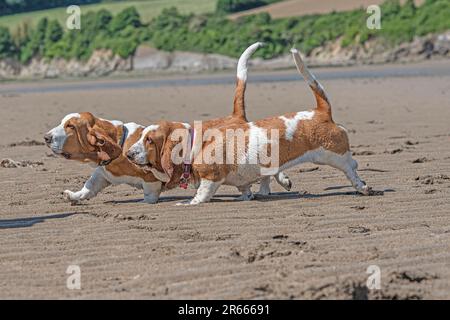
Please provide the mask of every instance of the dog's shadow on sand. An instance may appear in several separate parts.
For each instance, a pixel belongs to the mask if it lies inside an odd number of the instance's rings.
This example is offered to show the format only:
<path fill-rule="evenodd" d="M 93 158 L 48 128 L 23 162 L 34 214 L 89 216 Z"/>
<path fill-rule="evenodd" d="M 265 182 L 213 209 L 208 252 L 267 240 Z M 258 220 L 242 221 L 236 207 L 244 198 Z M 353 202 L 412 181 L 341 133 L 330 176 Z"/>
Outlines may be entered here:
<path fill-rule="evenodd" d="M 265 202 L 278 201 L 292 199 L 303 198 L 307 199 L 327 197 L 355 195 L 361 195 L 356 191 L 336 191 L 324 193 L 316 194 L 305 192 L 277 192 L 262 196 L 263 195 L 254 194 L 255 198 L 251 201 Z M 235 200 L 240 196 L 235 194 L 218 194 L 210 201 L 219 203 L 223 202 L 228 203 L 233 203 L 244 202 Z M 166 196 L 159 199 L 158 203 L 163 203 L 170 202 L 191 200 L 193 196 Z M 138 199 L 118 200 L 107 201 L 104 203 L 111 204 L 120 204 L 139 203 L 143 203 L 143 198 Z M 395 189 L 387 189 L 374 191 L 373 196 L 377 196 L 382 195 L 387 192 L 395 192 Z M 351 188 L 351 186 L 333 186 L 325 189 L 325 191 L 342 189 L 347 188 Z"/>
<path fill-rule="evenodd" d="M 170 202 L 175 201 L 181 201 L 188 200 L 192 199 L 192 196 L 168 196 L 164 197 L 160 197 L 158 201 L 158 203 Z M 142 197 L 138 199 L 116 200 L 106 201 L 103 203 L 108 204 L 123 204 L 140 203 L 144 203 Z"/>
<path fill-rule="evenodd" d="M 0 229 L 5 229 L 22 228 L 31 227 L 36 224 L 39 223 L 45 222 L 46 220 L 53 219 L 60 219 L 68 217 L 78 213 L 80 212 L 71 212 L 67 213 L 62 213 L 43 216 L 30 217 L 13 219 L 8 219 L 0 220 Z"/>
<path fill-rule="evenodd" d="M 297 192 L 283 192 L 279 193 L 273 193 L 269 195 L 265 196 L 258 196 L 256 195 L 254 200 L 260 201 L 261 200 L 269 201 L 286 199 L 299 198 L 300 194 Z M 237 203 L 243 201 L 237 201 L 236 199 L 240 195 L 230 194 L 216 194 L 210 202 L 219 202 Z M 176 202 L 191 200 L 194 196 L 169 196 L 165 197 L 160 197 L 157 203 Z M 139 203 L 143 203 L 143 199 L 142 198 L 138 199 L 114 200 L 103 202 L 106 204 L 122 204 Z"/>

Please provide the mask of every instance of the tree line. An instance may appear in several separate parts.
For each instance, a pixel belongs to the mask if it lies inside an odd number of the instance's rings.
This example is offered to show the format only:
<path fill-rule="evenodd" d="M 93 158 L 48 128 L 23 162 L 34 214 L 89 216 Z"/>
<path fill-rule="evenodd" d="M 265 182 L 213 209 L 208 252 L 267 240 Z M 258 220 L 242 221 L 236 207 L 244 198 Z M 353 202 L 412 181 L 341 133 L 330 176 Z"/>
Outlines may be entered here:
<path fill-rule="evenodd" d="M 377 38 L 391 45 L 412 40 L 416 36 L 420 36 L 450 29 L 450 0 L 427 0 L 420 7 L 416 7 L 413 0 L 408 0 L 402 6 L 398 0 L 388 0 L 381 6 L 382 18 L 382 30 L 370 30 L 366 27 L 367 13 L 362 10 L 277 19 L 273 19 L 266 13 L 243 17 L 232 21 L 222 14 L 180 14 L 176 8 L 166 9 L 149 23 L 144 24 L 135 8 L 131 6 L 114 16 L 108 11 L 104 9 L 82 15 L 82 30 L 65 30 L 57 20 L 41 19 L 34 28 L 24 24 L 12 33 L 6 28 L 0 26 L 0 58 L 14 58 L 26 64 L 32 57 L 76 59 L 88 59 L 95 49 L 109 49 L 123 57 L 131 56 L 140 44 L 147 43 L 158 49 L 168 51 L 178 50 L 208 53 L 218 53 L 236 58 L 249 44 L 258 41 L 265 41 L 268 45 L 257 52 L 258 57 L 272 58 L 285 53 L 288 48 L 294 45 L 307 54 L 313 49 L 330 41 L 341 39 L 341 46 L 366 43 L 369 39 Z"/>
<path fill-rule="evenodd" d="M 46 9 L 64 6 L 75 5 L 88 4 L 97 3 L 101 0 L 48 0 L 44 1 L 40 0 L 0 0 L 0 16 L 12 14 Z"/>

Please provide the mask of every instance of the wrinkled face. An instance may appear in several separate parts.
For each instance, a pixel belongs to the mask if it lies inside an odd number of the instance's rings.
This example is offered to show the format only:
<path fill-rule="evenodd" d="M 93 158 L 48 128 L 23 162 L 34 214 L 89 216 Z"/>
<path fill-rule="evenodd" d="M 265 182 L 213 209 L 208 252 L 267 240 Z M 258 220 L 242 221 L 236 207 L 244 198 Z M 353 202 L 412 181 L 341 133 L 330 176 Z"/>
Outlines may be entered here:
<path fill-rule="evenodd" d="M 171 179 L 171 174 L 168 174 L 167 166 L 165 167 L 161 159 L 162 153 L 165 143 L 165 139 L 166 135 L 159 125 L 153 125 L 144 129 L 138 141 L 130 147 L 126 154 L 128 159 L 146 171 L 150 171 L 159 180 L 163 182 L 167 182 Z"/>
<path fill-rule="evenodd" d="M 160 164 L 158 160 L 158 156 L 163 144 L 163 136 L 158 132 L 159 126 L 157 125 L 152 125 L 144 129 L 139 140 L 134 144 L 130 148 L 127 152 L 127 158 L 134 163 L 148 170 L 152 168 L 162 169 Z"/>
<path fill-rule="evenodd" d="M 70 141 L 74 139 L 74 122 L 82 116 L 78 113 L 72 113 L 64 117 L 61 122 L 58 126 L 52 129 L 46 134 L 44 135 L 44 139 L 47 145 L 55 154 L 64 156 L 65 151 L 63 146 L 76 143 L 76 141 Z"/>
<path fill-rule="evenodd" d="M 89 113 L 73 113 L 64 117 L 59 125 L 48 132 L 44 137 L 44 139 L 48 147 L 56 154 L 65 158 L 85 162 L 94 162 L 98 164 L 103 164 L 110 160 L 106 153 L 100 149 L 104 147 L 106 140 L 95 132 L 93 132 L 92 126 L 96 119 Z"/>

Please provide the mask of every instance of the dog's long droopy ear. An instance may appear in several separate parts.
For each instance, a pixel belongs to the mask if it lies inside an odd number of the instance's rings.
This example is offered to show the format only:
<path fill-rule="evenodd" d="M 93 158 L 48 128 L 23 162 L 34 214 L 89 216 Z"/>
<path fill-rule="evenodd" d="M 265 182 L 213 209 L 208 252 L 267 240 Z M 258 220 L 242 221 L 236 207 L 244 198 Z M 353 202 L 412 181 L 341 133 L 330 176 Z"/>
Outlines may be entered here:
<path fill-rule="evenodd" d="M 90 132 L 91 128 L 92 130 L 91 122 L 93 122 L 89 119 L 82 117 L 78 122 L 76 133 L 77 133 L 77 138 L 82 148 L 85 152 L 88 152 L 92 150 L 91 146 L 95 145 L 95 141 L 93 141 L 93 137 L 91 137 Z"/>
<path fill-rule="evenodd" d="M 113 160 L 114 160 L 121 156 L 123 151 L 121 146 L 115 141 L 108 136 L 106 136 L 97 132 L 96 131 L 97 144 L 103 152 L 106 152 L 109 157 Z"/>
<path fill-rule="evenodd" d="M 107 143 L 108 141 L 108 145 L 114 144 L 114 142 L 104 131 L 99 128 L 94 128 L 96 127 L 92 128 L 88 128 L 87 139 L 89 143 L 93 146 L 100 147 L 104 147 Z"/>
<path fill-rule="evenodd" d="M 163 136 L 163 143 L 160 152 L 161 165 L 164 171 L 168 176 L 169 180 L 171 180 L 173 175 L 174 169 L 174 165 L 171 158 L 173 143 L 171 140 L 171 131 L 168 124 L 166 123 L 161 123 L 160 126 L 164 133 Z"/>
<path fill-rule="evenodd" d="M 97 140 L 94 130 L 91 128 L 89 128 L 86 137 L 89 144 L 93 146 L 96 146 Z"/>

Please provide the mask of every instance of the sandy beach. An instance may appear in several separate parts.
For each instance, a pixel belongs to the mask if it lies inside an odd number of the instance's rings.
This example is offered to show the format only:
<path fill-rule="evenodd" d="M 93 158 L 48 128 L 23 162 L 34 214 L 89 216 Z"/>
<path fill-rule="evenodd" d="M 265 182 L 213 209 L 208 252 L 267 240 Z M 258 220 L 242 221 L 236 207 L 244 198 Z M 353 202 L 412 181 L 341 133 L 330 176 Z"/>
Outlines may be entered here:
<path fill-rule="evenodd" d="M 368 197 L 357 195 L 341 172 L 328 167 L 307 164 L 287 170 L 294 187 L 287 193 L 272 181 L 273 195 L 247 202 L 235 202 L 236 188 L 222 187 L 213 202 L 191 207 L 174 206 L 178 201 L 192 196 L 195 191 L 178 189 L 163 193 L 161 203 L 153 205 L 138 203 L 144 197 L 141 191 L 125 185 L 109 187 L 95 198 L 75 207 L 63 199 L 62 190 L 79 190 L 92 171 L 91 167 L 56 157 L 42 143 L 44 134 L 70 112 L 89 111 L 103 118 L 135 122 L 147 125 L 161 119 L 188 121 L 219 117 L 231 112 L 234 88 L 234 72 L 218 76 L 230 80 L 216 81 L 217 75 L 185 76 L 151 79 L 162 83 L 157 86 L 148 85 L 149 79 L 54 81 L 0 83 L 0 160 L 29 161 L 25 167 L 0 169 L 0 298 L 47 298 L 254 299 L 258 298 L 291 299 L 431 299 L 450 298 L 450 73 L 425 71 L 448 69 L 448 61 L 436 63 L 402 66 L 359 67 L 340 69 L 323 69 L 317 72 L 331 99 L 334 120 L 347 128 L 361 177 L 376 190 L 384 191 L 384 195 Z M 247 96 L 248 119 L 254 120 L 291 111 L 307 110 L 314 106 L 314 99 L 309 89 L 294 69 L 280 73 L 250 74 Z M 70 290 L 66 287 L 67 267 L 75 264 L 81 268 L 81 290 Z M 367 267 L 377 265 L 381 271 L 381 290 L 367 290 Z M 423 71 L 372 77 L 370 73 L 383 69 L 398 68 Z M 350 72 L 348 76 L 326 76 L 327 72 Z M 269 80 L 251 82 L 259 77 Z M 92 83 L 95 89 L 82 84 Z"/>

